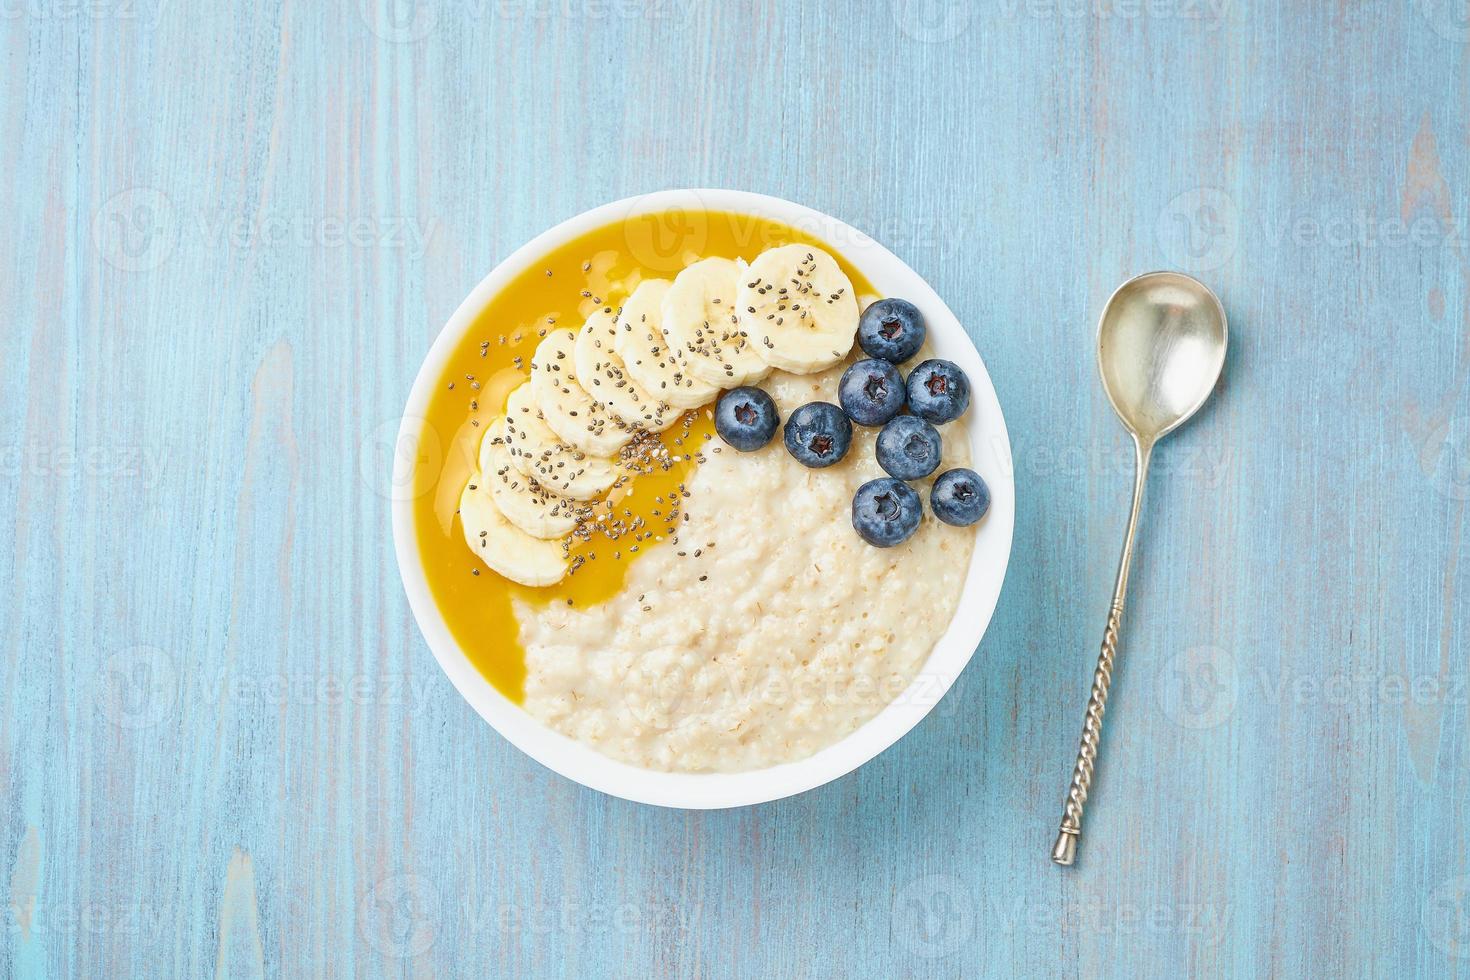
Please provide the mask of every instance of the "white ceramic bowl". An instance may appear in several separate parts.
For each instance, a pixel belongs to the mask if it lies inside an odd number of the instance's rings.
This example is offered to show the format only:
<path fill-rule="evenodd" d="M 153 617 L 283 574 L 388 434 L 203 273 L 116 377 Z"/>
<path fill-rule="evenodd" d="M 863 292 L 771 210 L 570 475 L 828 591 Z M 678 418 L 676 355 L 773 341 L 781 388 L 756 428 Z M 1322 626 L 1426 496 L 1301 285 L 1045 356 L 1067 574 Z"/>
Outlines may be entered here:
<path fill-rule="evenodd" d="M 482 308 L 519 273 L 565 242 L 603 225 L 678 209 L 719 211 L 753 215 L 782 222 L 826 241 L 869 279 L 880 295 L 902 297 L 915 303 L 925 315 L 934 351 L 964 368 L 972 384 L 972 405 L 968 415 L 973 465 L 993 490 L 989 516 L 977 526 L 976 546 L 955 617 L 907 691 L 851 735 L 805 759 L 756 771 L 709 774 L 667 773 L 622 764 L 548 728 L 496 691 L 478 672 L 451 635 L 430 594 L 414 537 L 411 495 L 400 493 L 393 498 L 393 530 L 399 568 L 414 616 L 438 662 L 458 691 L 492 727 L 525 753 L 552 770 L 593 789 L 636 802 L 691 809 L 722 808 L 771 801 L 820 786 L 850 772 L 873 758 L 914 727 L 958 678 L 982 638 L 998 600 L 1011 548 L 1014 517 L 1014 490 L 1008 434 L 996 393 L 981 358 L 950 309 L 921 277 L 887 249 L 843 222 L 792 202 L 753 193 L 719 189 L 669 190 L 617 201 L 579 214 L 534 238 L 495 267 L 456 310 L 432 346 L 411 389 L 398 435 L 393 488 L 408 487 L 417 452 L 401 450 L 418 445 L 421 421 L 431 393 L 449 357 Z"/>

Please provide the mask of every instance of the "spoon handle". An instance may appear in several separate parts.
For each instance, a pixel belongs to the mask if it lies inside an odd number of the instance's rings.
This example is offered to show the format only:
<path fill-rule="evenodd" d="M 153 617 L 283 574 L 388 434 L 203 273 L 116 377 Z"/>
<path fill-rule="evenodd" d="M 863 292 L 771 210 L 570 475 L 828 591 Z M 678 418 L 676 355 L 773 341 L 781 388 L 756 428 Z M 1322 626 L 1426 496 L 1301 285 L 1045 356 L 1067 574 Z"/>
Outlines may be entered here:
<path fill-rule="evenodd" d="M 1071 866 L 1075 860 L 1084 809 L 1094 775 L 1104 714 L 1117 651 L 1117 642 L 1122 617 L 1151 448 L 1135 436 L 1135 481 L 1131 511 L 1119 565 L 1116 582 L 1086 711 L 1080 745 L 1057 838 L 1050 855 L 1058 865 Z"/>

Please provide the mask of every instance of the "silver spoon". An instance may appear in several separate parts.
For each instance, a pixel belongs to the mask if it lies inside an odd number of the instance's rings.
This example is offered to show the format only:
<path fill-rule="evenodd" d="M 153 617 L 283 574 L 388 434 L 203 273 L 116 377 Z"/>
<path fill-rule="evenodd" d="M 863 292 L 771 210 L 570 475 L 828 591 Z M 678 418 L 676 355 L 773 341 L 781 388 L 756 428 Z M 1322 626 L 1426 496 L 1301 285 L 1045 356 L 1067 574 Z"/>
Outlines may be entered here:
<path fill-rule="evenodd" d="M 1132 437 L 1135 449 L 1135 476 L 1132 505 L 1113 596 L 1086 713 L 1079 751 L 1052 857 L 1058 865 L 1074 864 L 1084 807 L 1094 773 L 1103 718 L 1111 677 L 1150 456 L 1155 443 L 1191 417 L 1209 397 L 1221 373 L 1227 346 L 1227 318 L 1217 297 L 1200 282 L 1181 273 L 1153 272 L 1128 280 L 1113 293 L 1100 318 L 1097 346 L 1100 375 L 1110 403 Z"/>

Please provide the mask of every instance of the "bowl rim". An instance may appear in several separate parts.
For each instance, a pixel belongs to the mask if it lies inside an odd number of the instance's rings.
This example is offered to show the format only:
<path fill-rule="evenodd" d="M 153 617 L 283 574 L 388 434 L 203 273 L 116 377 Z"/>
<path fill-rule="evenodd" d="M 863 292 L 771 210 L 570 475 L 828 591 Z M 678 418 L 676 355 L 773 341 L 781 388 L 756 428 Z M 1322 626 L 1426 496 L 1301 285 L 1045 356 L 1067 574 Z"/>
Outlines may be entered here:
<path fill-rule="evenodd" d="M 991 621 L 1004 582 L 1013 540 L 1015 489 L 1009 436 L 993 384 L 976 347 L 950 309 L 922 277 L 883 245 L 834 217 L 790 201 L 753 192 L 714 188 L 681 188 L 628 197 L 586 210 L 540 233 L 499 262 L 462 301 L 433 341 L 411 387 L 398 429 L 390 491 L 393 536 L 398 569 L 415 620 L 436 661 L 463 698 L 497 732 L 541 765 L 588 788 L 634 802 L 684 809 L 715 809 L 768 802 L 810 790 L 842 777 L 875 758 L 916 726 L 952 687 L 976 651 Z M 430 593 L 414 534 L 412 485 L 425 407 L 450 357 L 482 308 L 518 275 L 563 243 L 608 224 L 679 208 L 730 213 L 777 220 L 826 242 L 871 282 L 880 295 L 902 295 L 922 310 L 936 354 L 959 363 L 971 380 L 972 403 L 969 415 L 971 462 L 993 491 L 990 512 L 978 527 L 974 551 L 953 619 L 905 691 L 849 735 L 803 759 L 757 770 L 711 773 L 663 772 L 622 763 L 549 728 L 499 692 L 477 670 L 454 639 Z"/>

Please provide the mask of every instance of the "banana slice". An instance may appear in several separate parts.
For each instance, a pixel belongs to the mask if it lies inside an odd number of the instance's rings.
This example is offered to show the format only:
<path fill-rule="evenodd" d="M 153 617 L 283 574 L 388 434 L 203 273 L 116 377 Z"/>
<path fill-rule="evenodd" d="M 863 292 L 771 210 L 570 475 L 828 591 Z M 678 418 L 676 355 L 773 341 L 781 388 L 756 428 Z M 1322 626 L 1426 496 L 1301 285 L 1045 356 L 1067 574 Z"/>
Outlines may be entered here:
<path fill-rule="evenodd" d="M 760 357 L 773 367 L 800 374 L 816 373 L 841 361 L 851 349 L 859 317 L 857 302 L 851 282 L 828 253 L 814 246 L 794 244 L 769 249 L 757 257 L 743 276 L 738 298 L 742 326 Z"/>
<path fill-rule="evenodd" d="M 677 420 L 681 413 L 666 401 L 657 398 L 629 375 L 622 357 L 615 351 L 618 329 L 614 316 L 606 310 L 599 310 L 589 316 L 577 336 L 574 351 L 574 363 L 577 379 L 593 400 L 615 416 L 626 426 L 657 432 L 665 430 Z"/>
<path fill-rule="evenodd" d="M 459 512 L 467 544 L 487 567 L 506 578 L 523 585 L 537 587 L 555 584 L 567 574 L 569 562 L 561 543 L 531 536 L 512 524 L 499 509 L 484 474 L 478 471 L 471 476 L 461 496 Z"/>
<path fill-rule="evenodd" d="M 592 455 L 566 445 L 546 423 L 538 410 L 531 383 L 523 383 L 508 396 L 504 428 L 504 440 L 513 467 L 525 476 L 534 478 L 545 490 L 578 501 L 594 500 L 603 495 L 618 479 L 618 471 L 611 459 Z"/>
<path fill-rule="evenodd" d="M 713 400 L 719 393 L 719 387 L 694 377 L 675 346 L 667 346 L 661 327 L 662 320 L 661 305 L 673 283 L 668 279 L 650 279 L 642 282 L 626 300 L 617 319 L 616 348 L 630 376 L 646 390 L 679 410 L 697 408 Z"/>
<path fill-rule="evenodd" d="M 633 433 L 608 411 L 594 402 L 577 379 L 574 357 L 577 331 L 567 328 L 549 331 L 537 347 L 532 359 L 531 384 L 535 401 L 547 425 L 568 445 L 597 456 L 611 456 L 631 440 Z"/>
<path fill-rule="evenodd" d="M 510 522 L 534 537 L 545 539 L 560 539 L 570 533 L 577 525 L 579 506 L 570 499 L 554 494 L 542 487 L 534 478 L 523 473 L 514 465 L 505 437 L 505 419 L 498 416 L 488 427 L 481 444 L 479 462 L 482 477 L 489 486 L 497 507 Z"/>
<path fill-rule="evenodd" d="M 693 376 L 711 385 L 732 388 L 758 380 L 768 374 L 769 366 L 755 348 L 754 342 L 742 331 L 736 305 L 746 267 L 729 258 L 713 257 L 695 262 L 678 274 L 661 304 L 662 330 L 669 346 L 678 348 L 680 356 Z"/>

